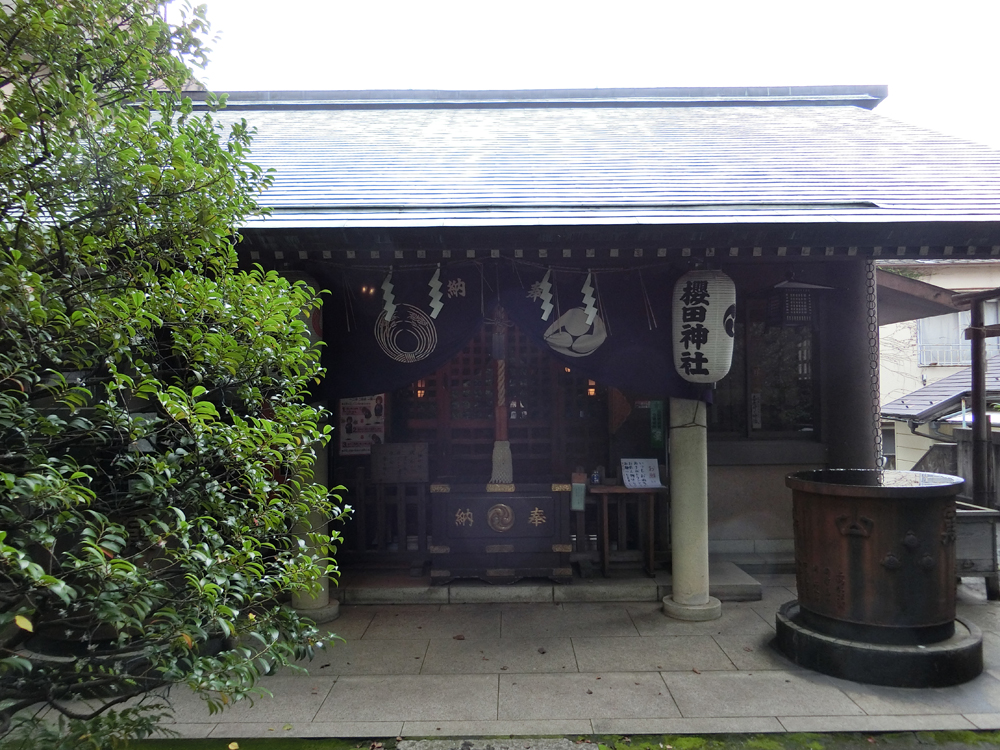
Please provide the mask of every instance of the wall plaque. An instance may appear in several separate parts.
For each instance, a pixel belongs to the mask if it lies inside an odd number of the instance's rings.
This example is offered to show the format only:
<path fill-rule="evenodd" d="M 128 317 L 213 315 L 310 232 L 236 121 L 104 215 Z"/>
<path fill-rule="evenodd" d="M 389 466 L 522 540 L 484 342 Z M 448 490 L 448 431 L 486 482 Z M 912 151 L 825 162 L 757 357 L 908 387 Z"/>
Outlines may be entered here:
<path fill-rule="evenodd" d="M 392 443 L 371 445 L 372 480 L 376 483 L 404 483 L 409 482 L 420 483 L 429 481 L 428 443 Z"/>

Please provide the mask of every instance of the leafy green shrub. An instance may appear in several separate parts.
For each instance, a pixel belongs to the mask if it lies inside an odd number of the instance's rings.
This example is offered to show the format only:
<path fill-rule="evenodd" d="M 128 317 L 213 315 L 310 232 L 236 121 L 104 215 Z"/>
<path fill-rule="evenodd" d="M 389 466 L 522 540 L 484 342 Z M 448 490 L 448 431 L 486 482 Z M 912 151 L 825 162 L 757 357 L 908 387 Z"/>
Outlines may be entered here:
<path fill-rule="evenodd" d="M 185 683 L 204 694 L 213 710 L 254 693 L 257 679 L 274 665 L 309 655 L 318 638 L 315 626 L 282 604 L 291 591 L 314 589 L 322 576 L 335 574 L 333 533 L 306 527 L 311 513 L 337 520 L 344 512 L 339 496 L 312 482 L 312 463 L 330 436 L 323 409 L 310 405 L 309 388 L 322 373 L 303 316 L 320 304 L 315 290 L 269 271 L 237 269 L 235 233 L 272 177 L 248 161 L 252 132 L 245 122 L 223 130 L 210 112 L 196 113 L 181 91 L 206 54 L 199 36 L 208 29 L 199 11 L 168 25 L 156 0 L 19 0 L 1 13 L 0 97 L 0 736 L 11 728 L 14 715 L 43 705 L 68 718 L 81 738 L 92 720 L 95 737 L 125 735 L 127 723 L 141 733 L 142 707 L 98 719 L 108 709 L 170 684 Z"/>

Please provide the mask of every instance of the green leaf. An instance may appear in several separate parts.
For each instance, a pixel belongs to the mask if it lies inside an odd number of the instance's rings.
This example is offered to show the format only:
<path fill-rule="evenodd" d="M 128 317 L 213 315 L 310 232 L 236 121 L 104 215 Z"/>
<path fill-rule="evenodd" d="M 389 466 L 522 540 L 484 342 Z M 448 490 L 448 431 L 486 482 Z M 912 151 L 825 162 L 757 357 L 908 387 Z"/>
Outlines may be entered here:
<path fill-rule="evenodd" d="M 232 230 L 260 211 L 255 201 L 272 180 L 271 173 L 247 162 L 254 132 L 249 122 L 223 128 L 182 93 L 205 54 L 202 10 L 163 21 L 161 4 L 152 0 L 19 0 L 8 8 L 4 55 L 8 60 L 0 110 L 0 184 L 10 203 L 0 224 L 0 495 L 0 559 L 4 595 L 20 608 L 0 614 L 0 626 L 22 639 L 40 633 L 100 634 L 101 653 L 82 652 L 32 675 L 30 699 L 41 706 L 53 695 L 73 696 L 77 684 L 100 678 L 111 696 L 145 685 L 133 667 L 229 701 L 248 697 L 262 671 L 291 662 L 295 643 L 310 644 L 315 628 L 278 603 L 336 570 L 323 554 L 336 537 L 317 535 L 304 550 L 294 532 L 314 512 L 325 513 L 336 527 L 344 512 L 324 488 L 309 484 L 323 413 L 302 400 L 319 372 L 319 349 L 310 346 L 301 316 L 318 302 L 312 290 L 271 271 L 238 269 Z M 76 724 L 68 738 L 85 736 L 92 747 L 125 746 L 109 735 L 115 716 L 144 716 L 145 704 Z M 208 656 L 201 645 L 220 633 L 252 645 Z M 31 670 L 31 661 L 19 655 L 0 660 L 0 675 Z M 281 466 L 282 483 L 277 482 L 270 466 Z"/>

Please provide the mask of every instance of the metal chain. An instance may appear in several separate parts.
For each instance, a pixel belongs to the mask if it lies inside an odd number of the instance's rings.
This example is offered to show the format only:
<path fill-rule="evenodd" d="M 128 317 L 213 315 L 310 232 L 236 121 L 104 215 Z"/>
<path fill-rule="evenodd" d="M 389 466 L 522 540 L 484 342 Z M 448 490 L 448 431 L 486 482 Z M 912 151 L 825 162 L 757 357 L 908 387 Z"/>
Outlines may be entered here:
<path fill-rule="evenodd" d="M 876 467 L 884 470 L 886 461 L 883 451 L 883 445 L 881 425 L 880 390 L 880 363 L 879 332 L 877 316 L 877 294 L 876 267 L 874 259 L 867 259 L 866 264 L 867 286 L 867 319 L 869 343 L 869 359 L 872 411 L 872 429 L 873 445 Z"/>

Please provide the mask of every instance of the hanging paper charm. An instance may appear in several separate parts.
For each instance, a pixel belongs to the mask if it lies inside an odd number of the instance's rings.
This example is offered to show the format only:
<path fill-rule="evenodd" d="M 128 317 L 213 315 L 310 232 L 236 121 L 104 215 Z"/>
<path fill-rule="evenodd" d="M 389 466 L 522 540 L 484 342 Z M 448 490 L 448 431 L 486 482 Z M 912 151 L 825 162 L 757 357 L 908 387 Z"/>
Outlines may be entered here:
<path fill-rule="evenodd" d="M 553 296 L 551 291 L 552 285 L 550 281 L 551 269 L 548 269 L 540 282 L 535 282 L 532 286 L 528 293 L 529 299 L 542 301 L 542 320 L 548 320 L 554 307 L 552 303 Z"/>
<path fill-rule="evenodd" d="M 595 304 L 594 289 L 591 283 L 592 274 L 588 272 L 582 291 L 584 303 L 584 309 L 586 313 L 586 323 L 588 326 L 593 324 L 594 319 L 597 314 L 597 308 Z"/>
<path fill-rule="evenodd" d="M 698 383 L 712 383 L 721 379 L 730 371 L 735 331 L 735 287 L 731 279 L 721 271 L 692 271 L 683 276 L 675 283 L 672 306 L 674 363 L 677 371 L 686 381 Z"/>
<path fill-rule="evenodd" d="M 443 307 L 441 287 L 440 274 L 440 265 L 439 263 L 429 284 L 430 290 L 429 294 L 431 299 L 430 306 L 432 311 L 430 315 L 431 319 L 436 319 Z"/>
<path fill-rule="evenodd" d="M 390 269 L 381 286 L 383 293 L 383 313 L 386 320 L 391 321 L 395 315 L 396 309 L 394 298 L 392 279 L 392 270 Z"/>

